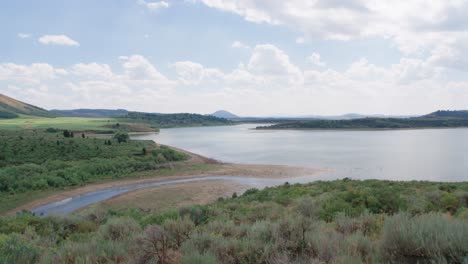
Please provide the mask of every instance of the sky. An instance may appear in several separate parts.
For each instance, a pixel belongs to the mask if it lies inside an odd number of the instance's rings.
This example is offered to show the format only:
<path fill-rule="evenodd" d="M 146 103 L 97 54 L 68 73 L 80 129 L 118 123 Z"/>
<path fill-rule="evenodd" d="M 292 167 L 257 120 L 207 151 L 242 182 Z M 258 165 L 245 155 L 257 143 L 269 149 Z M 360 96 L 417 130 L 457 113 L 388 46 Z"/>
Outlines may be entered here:
<path fill-rule="evenodd" d="M 403 115 L 425 114 L 440 109 L 468 109 L 468 0 L 287 0 L 98 0 L 16 0 L 0 2 L 0 93 L 48 109 L 100 108 L 166 113 L 185 112 L 206 114 L 223 109 L 242 116 L 303 115 L 333 115 L 349 113 Z"/>

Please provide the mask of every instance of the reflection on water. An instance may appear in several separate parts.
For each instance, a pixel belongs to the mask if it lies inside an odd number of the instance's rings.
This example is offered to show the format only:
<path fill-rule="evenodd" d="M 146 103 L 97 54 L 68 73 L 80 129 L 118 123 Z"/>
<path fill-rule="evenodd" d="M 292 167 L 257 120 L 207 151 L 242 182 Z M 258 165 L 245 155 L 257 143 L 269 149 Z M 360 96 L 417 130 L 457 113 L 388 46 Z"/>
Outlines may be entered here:
<path fill-rule="evenodd" d="M 259 164 L 272 164 L 306 166 L 317 168 L 329 168 L 334 169 L 329 178 L 339 178 L 348 177 L 358 179 L 422 180 L 441 181 L 468 181 L 468 129 L 440 129 L 361 131 L 288 130 L 266 131 L 251 130 L 258 124 L 248 124 L 235 126 L 162 129 L 159 134 L 136 135 L 131 138 L 140 139 L 151 139 L 163 144 L 174 146 L 225 162 Z"/>
<path fill-rule="evenodd" d="M 151 139 L 163 144 L 174 146 L 225 162 L 259 164 L 272 164 L 305 166 L 317 168 L 331 168 L 331 172 L 308 177 L 284 179 L 249 178 L 230 176 L 221 176 L 201 177 L 116 187 L 88 193 L 36 208 L 33 212 L 40 215 L 57 214 L 66 214 L 88 205 L 105 200 L 128 191 L 157 186 L 207 180 L 220 180 L 233 181 L 253 187 L 259 188 L 281 184 L 287 181 L 293 183 L 302 183 L 320 179 L 332 179 L 348 177 L 358 179 L 420 180 L 443 181 L 468 181 L 468 129 L 387 130 L 383 131 L 309 131 L 300 130 L 258 131 L 249 129 L 257 125 L 246 125 L 218 127 L 164 129 L 158 134 L 134 135 L 133 139 Z"/>

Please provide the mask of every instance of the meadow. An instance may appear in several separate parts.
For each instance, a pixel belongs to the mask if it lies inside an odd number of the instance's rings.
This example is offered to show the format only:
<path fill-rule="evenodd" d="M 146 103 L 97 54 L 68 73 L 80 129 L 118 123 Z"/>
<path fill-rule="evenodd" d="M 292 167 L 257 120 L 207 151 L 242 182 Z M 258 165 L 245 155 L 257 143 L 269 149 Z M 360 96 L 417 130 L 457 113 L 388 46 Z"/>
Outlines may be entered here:
<path fill-rule="evenodd" d="M 112 130 L 105 126 L 117 123 L 116 119 L 108 118 L 90 118 L 68 117 L 60 117 L 50 118 L 31 116 L 27 116 L 23 115 L 18 118 L 10 119 L 0 119 L 0 129 L 3 130 L 35 129 L 45 129 L 50 128 L 65 129 L 83 131 L 107 131 Z"/>

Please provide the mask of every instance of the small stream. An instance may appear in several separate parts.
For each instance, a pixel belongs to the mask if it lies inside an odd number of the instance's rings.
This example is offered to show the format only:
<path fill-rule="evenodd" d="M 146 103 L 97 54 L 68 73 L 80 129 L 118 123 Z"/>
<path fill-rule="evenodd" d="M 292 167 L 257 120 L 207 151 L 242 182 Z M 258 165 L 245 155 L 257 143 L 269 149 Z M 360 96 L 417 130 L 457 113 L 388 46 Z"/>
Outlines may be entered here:
<path fill-rule="evenodd" d="M 203 181 L 217 180 L 232 181 L 253 188 L 261 189 L 267 187 L 280 185 L 286 182 L 293 183 L 304 183 L 319 179 L 316 174 L 313 176 L 307 176 L 277 179 L 267 178 L 257 178 L 234 176 L 214 176 L 196 177 L 185 179 L 170 180 L 137 184 L 114 187 L 91 192 L 75 196 L 59 201 L 46 204 L 31 210 L 34 214 L 42 216 L 55 215 L 63 215 L 71 213 L 79 209 L 111 198 L 124 193 L 136 190 L 153 187 Z"/>

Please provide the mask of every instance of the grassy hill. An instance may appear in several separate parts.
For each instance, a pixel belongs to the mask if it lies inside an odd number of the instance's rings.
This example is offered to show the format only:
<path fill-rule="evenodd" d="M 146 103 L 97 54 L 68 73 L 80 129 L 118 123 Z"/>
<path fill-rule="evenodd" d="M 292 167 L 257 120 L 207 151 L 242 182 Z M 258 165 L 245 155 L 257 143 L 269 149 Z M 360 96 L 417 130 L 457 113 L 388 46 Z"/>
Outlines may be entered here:
<path fill-rule="evenodd" d="M 54 114 L 46 110 L 36 106 L 25 103 L 7 96 L 0 93 L 0 118 L 15 118 L 21 115 L 27 115 L 45 117 L 54 117 Z"/>
<path fill-rule="evenodd" d="M 75 117 L 96 118 L 106 118 L 117 117 L 126 115 L 129 111 L 122 109 L 75 109 L 71 110 L 51 110 L 49 111 L 60 116 L 67 117 Z"/>

